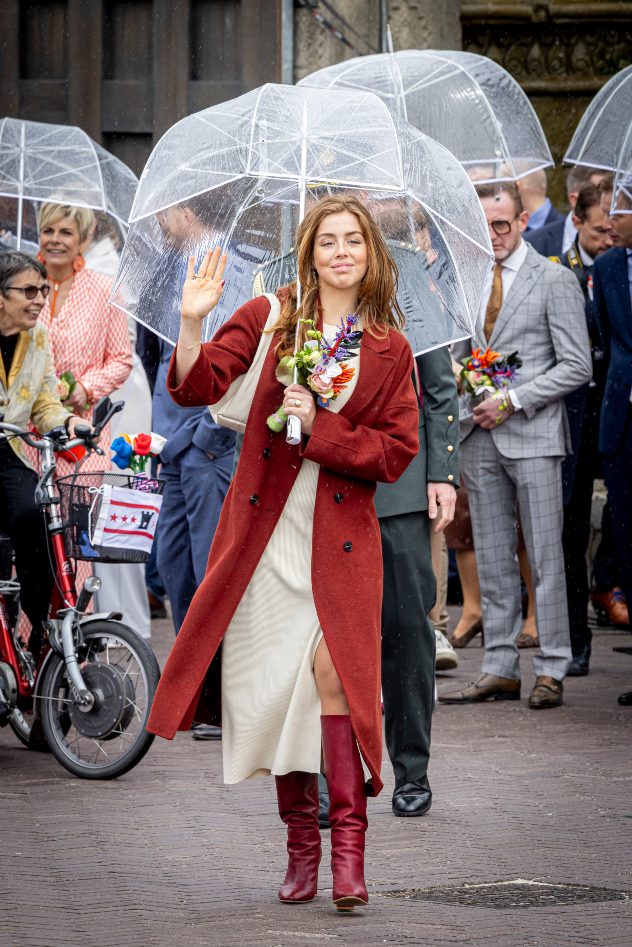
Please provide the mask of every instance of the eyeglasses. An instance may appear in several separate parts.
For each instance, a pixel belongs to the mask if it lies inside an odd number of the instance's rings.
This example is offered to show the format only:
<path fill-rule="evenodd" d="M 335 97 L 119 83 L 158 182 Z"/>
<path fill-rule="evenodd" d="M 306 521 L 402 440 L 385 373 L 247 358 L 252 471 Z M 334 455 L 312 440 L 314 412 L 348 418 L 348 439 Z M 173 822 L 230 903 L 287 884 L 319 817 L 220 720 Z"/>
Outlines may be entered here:
<path fill-rule="evenodd" d="M 31 285 L 24 287 L 7 286 L 8 290 L 14 289 L 25 293 L 26 298 L 29 300 L 35 299 L 40 292 L 45 300 L 48 296 L 50 291 L 50 286 L 46 284 L 42 286 Z"/>
<path fill-rule="evenodd" d="M 511 229 L 511 224 L 516 220 L 518 215 L 510 220 L 500 220 L 488 221 L 488 226 L 492 228 L 497 235 L 506 235 L 510 233 Z"/>

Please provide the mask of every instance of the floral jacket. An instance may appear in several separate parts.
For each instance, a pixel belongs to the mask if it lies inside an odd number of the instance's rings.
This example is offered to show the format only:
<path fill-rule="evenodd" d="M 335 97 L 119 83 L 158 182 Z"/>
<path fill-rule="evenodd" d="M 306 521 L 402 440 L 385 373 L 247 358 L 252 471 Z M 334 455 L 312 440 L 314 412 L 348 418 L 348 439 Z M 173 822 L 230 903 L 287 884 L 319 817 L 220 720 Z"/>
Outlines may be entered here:
<path fill-rule="evenodd" d="M 61 424 L 67 419 L 68 413 L 57 395 L 55 374 L 52 361 L 47 332 L 38 322 L 33 329 L 22 331 L 19 336 L 9 374 L 8 380 L 0 357 L 0 411 L 4 416 L 4 421 L 26 429 L 30 419 L 39 433 L 44 433 Z M 23 441 L 16 437 L 8 439 L 11 446 L 20 459 L 30 468 L 34 469 L 24 449 Z"/>

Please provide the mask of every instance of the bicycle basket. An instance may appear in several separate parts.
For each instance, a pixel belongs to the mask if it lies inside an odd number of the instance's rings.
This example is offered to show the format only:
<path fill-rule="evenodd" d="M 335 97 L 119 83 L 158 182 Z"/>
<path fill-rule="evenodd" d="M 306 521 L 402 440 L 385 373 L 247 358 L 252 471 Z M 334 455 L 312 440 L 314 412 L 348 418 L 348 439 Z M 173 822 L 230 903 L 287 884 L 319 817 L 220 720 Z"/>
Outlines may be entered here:
<path fill-rule="evenodd" d="M 150 502 L 151 495 L 162 495 L 165 482 L 112 471 L 102 471 L 90 473 L 77 473 L 58 479 L 56 485 L 60 495 L 62 523 L 67 556 L 79 560 L 109 563 L 146 563 L 149 558 L 149 551 L 112 545 L 97 545 L 92 543 L 103 500 L 103 485 L 130 490 L 130 500 L 139 511 L 139 517 L 142 517 L 142 500 L 144 496 Z"/>

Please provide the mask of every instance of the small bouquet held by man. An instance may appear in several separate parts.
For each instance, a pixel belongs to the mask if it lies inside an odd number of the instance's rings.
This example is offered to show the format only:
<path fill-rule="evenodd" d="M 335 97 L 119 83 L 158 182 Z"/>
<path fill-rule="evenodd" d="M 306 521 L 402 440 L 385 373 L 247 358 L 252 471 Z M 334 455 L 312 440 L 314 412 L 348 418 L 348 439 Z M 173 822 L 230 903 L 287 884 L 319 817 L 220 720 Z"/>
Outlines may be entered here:
<path fill-rule="evenodd" d="M 522 366 L 522 360 L 518 355 L 517 350 L 505 356 L 488 348 L 482 352 L 480 347 L 472 351 L 472 355 L 462 360 L 463 367 L 458 373 L 458 378 L 463 391 L 477 397 L 482 396 L 490 397 L 495 401 L 500 401 L 499 410 L 503 411 L 511 407 L 506 394 L 508 388 L 516 379 Z"/>

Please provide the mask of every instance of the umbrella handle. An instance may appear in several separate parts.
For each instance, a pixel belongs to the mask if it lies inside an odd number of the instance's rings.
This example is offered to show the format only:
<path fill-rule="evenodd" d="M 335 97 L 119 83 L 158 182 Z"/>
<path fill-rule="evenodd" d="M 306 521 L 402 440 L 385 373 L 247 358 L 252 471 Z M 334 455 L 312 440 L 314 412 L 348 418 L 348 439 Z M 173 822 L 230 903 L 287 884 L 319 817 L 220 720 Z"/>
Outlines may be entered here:
<path fill-rule="evenodd" d="M 287 429 L 286 440 L 289 445 L 296 445 L 301 442 L 302 432 L 301 419 L 294 415 L 289 415 L 287 421 Z"/>

